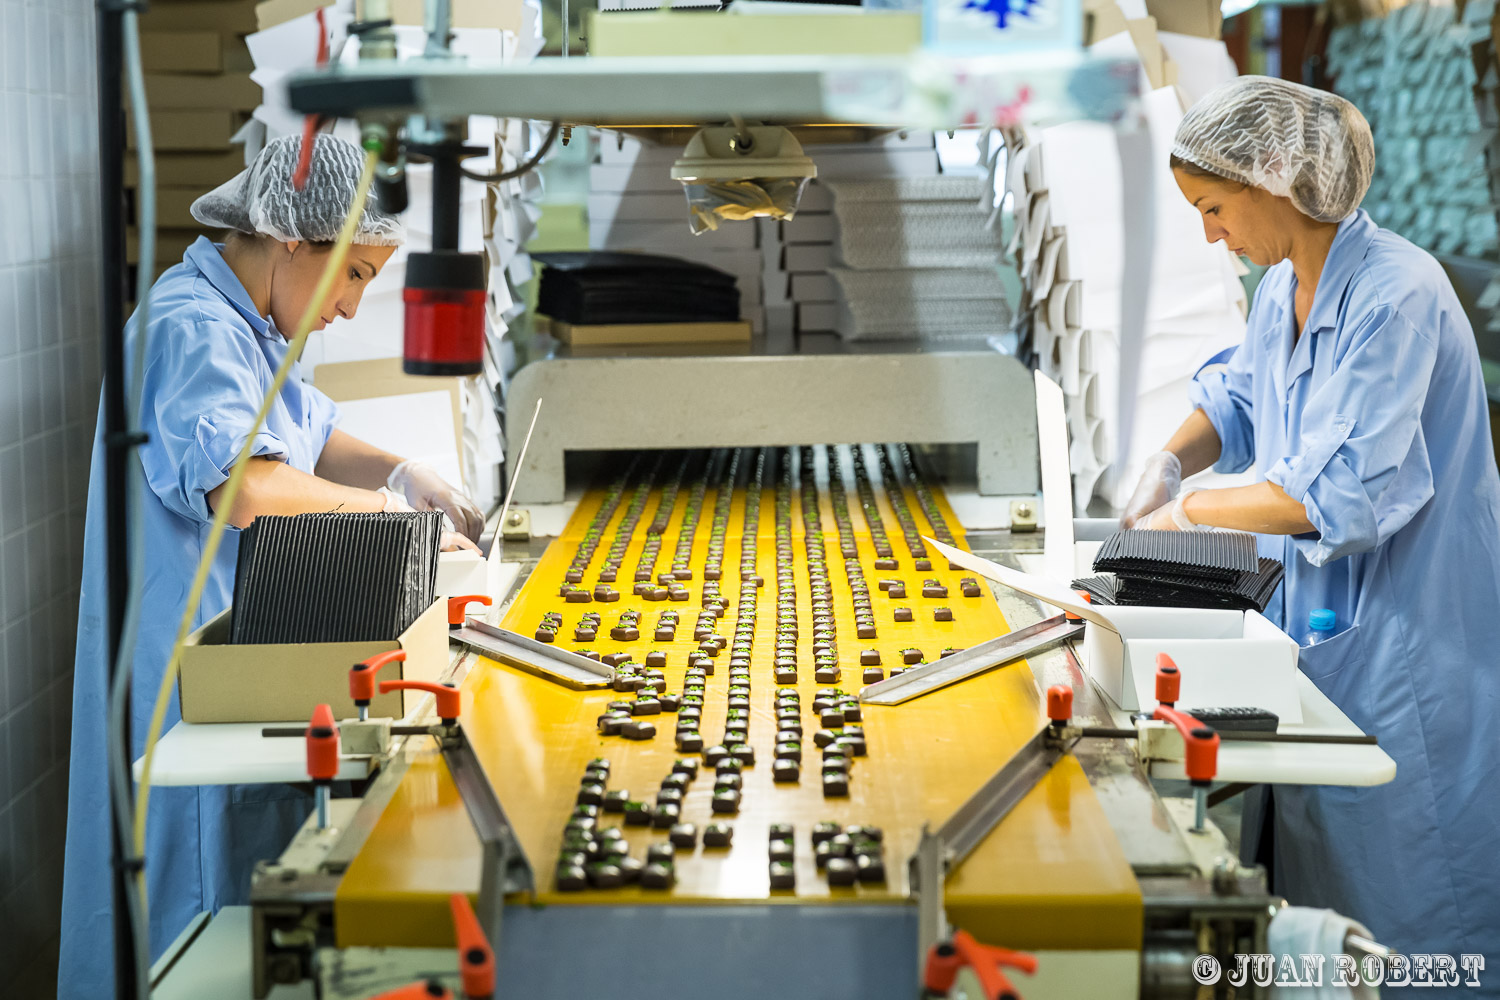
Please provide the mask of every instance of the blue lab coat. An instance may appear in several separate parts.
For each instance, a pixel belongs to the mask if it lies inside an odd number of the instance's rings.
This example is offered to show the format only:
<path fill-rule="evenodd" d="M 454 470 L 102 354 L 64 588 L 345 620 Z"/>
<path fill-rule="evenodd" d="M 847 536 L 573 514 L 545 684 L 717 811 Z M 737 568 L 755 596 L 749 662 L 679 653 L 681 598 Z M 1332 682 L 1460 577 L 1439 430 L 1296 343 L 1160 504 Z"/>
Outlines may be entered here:
<path fill-rule="evenodd" d="M 214 244 L 202 237 L 153 286 L 142 405 L 142 428 L 150 440 L 138 450 L 147 486 L 144 500 L 146 572 L 131 705 L 132 756 L 141 755 L 152 709 L 212 518 L 206 495 L 225 480 L 289 344 L 261 314 Z M 76 655 L 59 983 L 60 1000 L 100 1000 L 114 995 L 105 741 L 107 640 L 103 452 L 96 430 L 91 467 Z M 247 901 L 252 862 L 278 856 L 310 809 L 309 797 L 287 786 L 154 787 L 149 802 L 147 865 L 151 950 L 153 961 L 196 914 Z M 255 441 L 254 454 L 279 456 L 300 471 L 311 473 L 338 417 L 333 402 L 292 374 Z M 231 527 L 221 543 L 194 625 L 201 625 L 231 604 L 239 532 Z M 134 316 L 126 327 L 128 359 L 140 334 Z M 180 718 L 175 691 L 165 729 Z"/>
<path fill-rule="evenodd" d="M 1295 277 L 1289 260 L 1269 269 L 1256 293 L 1244 342 L 1223 370 L 1199 373 L 1190 397 L 1210 418 L 1223 446 L 1216 470 L 1236 473 L 1250 468 L 1304 505 L 1315 532 L 1296 536 L 1260 536 L 1261 553 L 1285 563 L 1285 586 L 1267 614 L 1301 641 L 1313 609 L 1332 608 L 1338 621 L 1334 638 L 1300 651 L 1299 668 L 1357 725 L 1376 736 L 1398 767 L 1394 782 L 1377 787 L 1279 786 L 1275 787 L 1275 887 L 1294 904 L 1330 907 L 1364 922 L 1381 942 L 1406 953 L 1486 953 L 1491 991 L 1500 986 L 1500 767 L 1500 488 L 1475 337 L 1449 281 L 1433 257 L 1358 212 L 1339 225 L 1301 336 L 1295 336 Z"/>

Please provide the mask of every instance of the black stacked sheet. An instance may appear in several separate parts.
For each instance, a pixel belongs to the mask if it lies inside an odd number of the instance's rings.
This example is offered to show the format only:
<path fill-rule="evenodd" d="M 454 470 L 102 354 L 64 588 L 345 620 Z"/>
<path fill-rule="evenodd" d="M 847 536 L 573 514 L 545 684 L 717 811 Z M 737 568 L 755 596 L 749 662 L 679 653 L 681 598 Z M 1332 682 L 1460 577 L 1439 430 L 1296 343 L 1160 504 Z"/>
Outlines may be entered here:
<path fill-rule="evenodd" d="M 230 641 L 237 644 L 394 640 L 433 603 L 443 519 L 440 512 L 403 512 L 399 513 L 337 513 L 258 517 L 240 535 Z"/>
<path fill-rule="evenodd" d="M 533 254 L 533 259 L 544 264 L 538 292 L 537 311 L 557 321 L 585 325 L 736 321 L 740 319 L 740 295 L 733 275 L 693 261 L 650 254 L 596 251 L 592 252 L 561 252 Z"/>
<path fill-rule="evenodd" d="M 1263 611 L 1282 580 L 1283 568 L 1280 562 L 1257 556 L 1254 535 L 1241 532 L 1187 532 L 1134 530 L 1115 533 L 1103 543 L 1093 565 L 1096 575 L 1073 581 L 1074 588 L 1087 591 L 1095 602 L 1106 605 L 1228 609 Z"/>

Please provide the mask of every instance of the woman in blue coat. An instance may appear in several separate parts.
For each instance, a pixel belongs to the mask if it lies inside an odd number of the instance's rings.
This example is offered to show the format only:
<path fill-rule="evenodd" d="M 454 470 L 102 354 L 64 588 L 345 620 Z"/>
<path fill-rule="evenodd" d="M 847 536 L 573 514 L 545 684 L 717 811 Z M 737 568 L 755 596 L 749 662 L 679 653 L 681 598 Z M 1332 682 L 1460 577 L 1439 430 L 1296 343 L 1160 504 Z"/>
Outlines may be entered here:
<path fill-rule="evenodd" d="M 220 492 L 288 346 L 287 336 L 304 313 L 354 195 L 364 157 L 360 149 L 327 135 L 318 135 L 303 191 L 291 187 L 301 139 L 273 140 L 246 171 L 193 203 L 198 222 L 232 231 L 223 246 L 201 238 L 154 284 L 148 331 L 126 325 L 126 357 L 133 358 L 136 337 L 146 336 L 140 425 L 149 438 L 138 452 L 144 471 L 145 580 L 131 703 L 133 757 L 141 755 L 151 712 Z M 100 1000 L 114 994 L 105 724 L 106 706 L 102 448 L 96 434 L 90 480 L 76 657 L 59 985 L 62 1000 Z M 403 461 L 338 430 L 335 403 L 293 373 L 260 432 L 230 522 L 241 528 L 259 514 L 440 508 L 459 530 L 446 543 L 470 546 L 484 524 L 481 513 L 463 495 L 422 464 Z M 158 787 L 151 792 L 146 866 L 153 961 L 196 914 L 247 900 L 252 863 L 277 856 L 310 810 L 307 796 L 282 786 Z M 332 291 L 321 307 L 319 329 L 337 318 L 353 319 L 364 289 L 403 238 L 398 220 L 369 205 Z M 232 537 L 221 545 L 194 626 L 222 612 L 231 602 L 237 547 Z M 166 727 L 181 718 L 174 697 Z"/>
<path fill-rule="evenodd" d="M 1246 335 L 1224 371 L 1200 374 L 1190 393 L 1197 409 L 1152 460 L 1126 512 L 1126 526 L 1173 530 L 1210 526 L 1259 532 L 1261 553 L 1284 562 L 1286 583 L 1268 613 L 1294 638 L 1307 634 L 1310 612 L 1330 608 L 1337 618 L 1332 637 L 1300 650 L 1299 667 L 1356 725 L 1376 736 L 1398 767 L 1394 781 L 1378 787 L 1276 786 L 1273 887 L 1293 903 L 1331 908 L 1365 923 L 1380 941 L 1404 953 L 1487 954 L 1490 977 L 1500 983 L 1500 776 L 1500 488 L 1474 334 L 1443 271 L 1431 255 L 1375 224 L 1358 206 L 1369 184 L 1375 155 L 1368 125 L 1353 105 L 1335 95 L 1264 77 L 1242 77 L 1209 94 L 1183 117 L 1171 163 L 1181 192 L 1203 215 L 1206 238 L 1269 268 L 1256 293 Z M 1254 486 L 1179 493 L 1180 480 L 1212 465 L 1221 472 L 1256 471 Z"/>

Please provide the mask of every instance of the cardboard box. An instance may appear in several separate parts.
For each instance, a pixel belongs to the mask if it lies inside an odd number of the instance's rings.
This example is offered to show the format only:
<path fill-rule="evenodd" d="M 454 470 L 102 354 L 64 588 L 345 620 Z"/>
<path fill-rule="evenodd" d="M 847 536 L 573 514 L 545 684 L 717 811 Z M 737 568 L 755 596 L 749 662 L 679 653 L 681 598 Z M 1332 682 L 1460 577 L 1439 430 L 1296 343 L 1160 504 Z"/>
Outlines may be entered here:
<path fill-rule="evenodd" d="M 151 136 L 156 151 L 228 150 L 231 145 L 230 140 L 236 129 L 230 110 L 158 110 L 153 107 L 151 111 Z M 133 151 L 136 147 L 134 129 L 127 126 L 127 148 Z"/>
<path fill-rule="evenodd" d="M 184 109 L 223 109 L 251 112 L 262 102 L 262 88 L 245 74 L 233 73 L 198 75 L 184 75 L 148 72 L 144 76 L 146 92 L 154 123 L 159 110 Z"/>
<path fill-rule="evenodd" d="M 198 73 L 221 73 L 224 69 L 225 36 L 215 31 L 144 31 L 140 37 L 142 63 L 147 72 Z"/>
<path fill-rule="evenodd" d="M 379 680 L 405 679 L 438 682 L 449 666 L 446 601 L 438 598 L 397 640 L 306 644 L 234 645 L 228 643 L 231 610 L 227 609 L 191 634 L 182 653 L 178 686 L 183 720 L 192 723 L 247 722 L 306 722 L 318 704 L 328 703 L 338 720 L 358 715 L 348 690 L 349 667 L 369 657 L 398 647 L 407 650 L 407 660 L 385 666 Z M 421 692 L 399 691 L 376 695 L 370 706 L 371 717 L 403 718 L 425 694 Z"/>
<path fill-rule="evenodd" d="M 1117 606 L 1096 609 L 1118 629 L 1117 633 L 1093 623 L 1085 631 L 1084 665 L 1098 686 L 1123 709 L 1135 711 L 1155 706 L 1155 659 L 1160 652 L 1171 656 L 1181 671 L 1181 694 L 1176 706 L 1184 710 L 1211 707 L 1248 706 L 1274 711 L 1284 723 L 1301 723 L 1301 706 L 1296 684 L 1298 644 L 1259 613 L 1224 610 Z"/>
<path fill-rule="evenodd" d="M 172 187 L 191 188 L 202 194 L 221 184 L 245 169 L 244 150 L 237 145 L 221 152 L 173 152 L 159 151 L 156 160 L 157 183 L 159 187 Z M 135 157 L 128 157 L 125 162 L 125 185 L 131 188 L 139 183 L 139 165 Z"/>
<path fill-rule="evenodd" d="M 692 12 L 603 12 L 591 10 L 585 12 L 590 56 L 656 57 L 688 53 L 699 55 L 793 55 L 906 54 L 922 45 L 922 17 L 917 12 L 865 10 L 856 14 L 795 13 L 740 15 Z"/>
<path fill-rule="evenodd" d="M 522 20 L 522 5 L 520 0 L 451 0 L 451 25 L 456 29 L 479 28 L 493 28 L 515 32 L 520 29 Z M 264 30 L 313 12 L 322 7 L 334 6 L 333 0 L 264 0 L 253 7 L 258 30 Z M 420 26 L 424 24 L 422 0 L 396 0 L 391 6 L 390 16 L 395 24 Z"/>
<path fill-rule="evenodd" d="M 141 16 L 141 28 L 143 32 L 156 31 L 214 31 L 230 38 L 256 31 L 255 13 L 250 4 L 243 2 L 225 2 L 221 0 L 174 0 L 151 4 Z"/>

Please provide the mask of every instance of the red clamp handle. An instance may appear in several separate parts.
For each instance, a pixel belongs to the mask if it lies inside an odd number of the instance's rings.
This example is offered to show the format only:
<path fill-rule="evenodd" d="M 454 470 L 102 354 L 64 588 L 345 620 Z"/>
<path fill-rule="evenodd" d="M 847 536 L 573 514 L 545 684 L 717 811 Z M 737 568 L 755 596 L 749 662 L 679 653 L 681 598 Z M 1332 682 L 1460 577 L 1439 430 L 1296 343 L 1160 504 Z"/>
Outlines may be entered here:
<path fill-rule="evenodd" d="M 1052 723 L 1059 726 L 1067 723 L 1071 717 L 1073 693 L 1072 688 L 1065 685 L 1052 685 L 1047 690 L 1047 714 Z"/>
<path fill-rule="evenodd" d="M 357 706 L 367 707 L 376 694 L 375 676 L 383 667 L 392 662 L 405 661 L 406 651 L 398 648 L 372 656 L 352 667 L 349 673 L 349 688 L 351 697 Z"/>
<path fill-rule="evenodd" d="M 309 726 L 305 733 L 307 773 L 314 782 L 332 781 L 338 774 L 340 742 L 331 707 L 326 704 L 320 704 L 315 709 Z"/>
<path fill-rule="evenodd" d="M 1172 723 L 1182 735 L 1186 750 L 1184 767 L 1188 777 L 1192 782 L 1199 784 L 1210 782 L 1216 774 L 1217 753 L 1220 743 L 1219 735 L 1187 713 L 1168 706 L 1158 706 L 1152 718 Z"/>
<path fill-rule="evenodd" d="M 965 966 L 970 967 L 980 982 L 986 1000 L 1021 1000 L 1020 995 L 1003 971 L 1004 967 L 1016 968 L 1030 975 L 1035 973 L 1038 963 L 1034 955 L 979 943 L 967 931 L 954 932 L 951 942 L 935 944 L 929 951 L 924 972 L 924 987 L 932 993 L 945 997 L 952 987 L 960 969 Z"/>
<path fill-rule="evenodd" d="M 468 605 L 472 603 L 479 603 L 485 606 L 490 606 L 494 603 L 488 595 L 462 595 L 448 598 L 448 621 L 450 629 L 457 629 L 463 626 Z"/>
<path fill-rule="evenodd" d="M 1072 623 L 1079 623 L 1083 621 L 1083 617 L 1070 611 L 1064 610 L 1064 617 L 1067 622 Z M 1092 598 L 1088 591 L 1082 590 L 1078 590 L 1074 593 L 1085 603 L 1092 603 Z"/>
<path fill-rule="evenodd" d="M 436 980 L 412 983 L 375 996 L 372 1000 L 454 1000 L 454 994 Z"/>
<path fill-rule="evenodd" d="M 1171 708 L 1179 698 L 1181 675 L 1179 670 L 1170 656 L 1164 653 L 1158 653 L 1156 659 L 1156 698 L 1160 704 Z"/>
<path fill-rule="evenodd" d="M 461 977 L 465 996 L 471 1000 L 486 1000 L 494 995 L 496 979 L 494 953 L 465 893 L 456 893 L 449 896 L 459 954 Z"/>
<path fill-rule="evenodd" d="M 379 692 L 384 693 L 394 690 L 418 690 L 431 693 L 435 696 L 437 712 L 441 721 L 446 725 L 452 725 L 460 715 L 461 695 L 458 689 L 450 685 L 411 680 L 380 681 Z"/>

